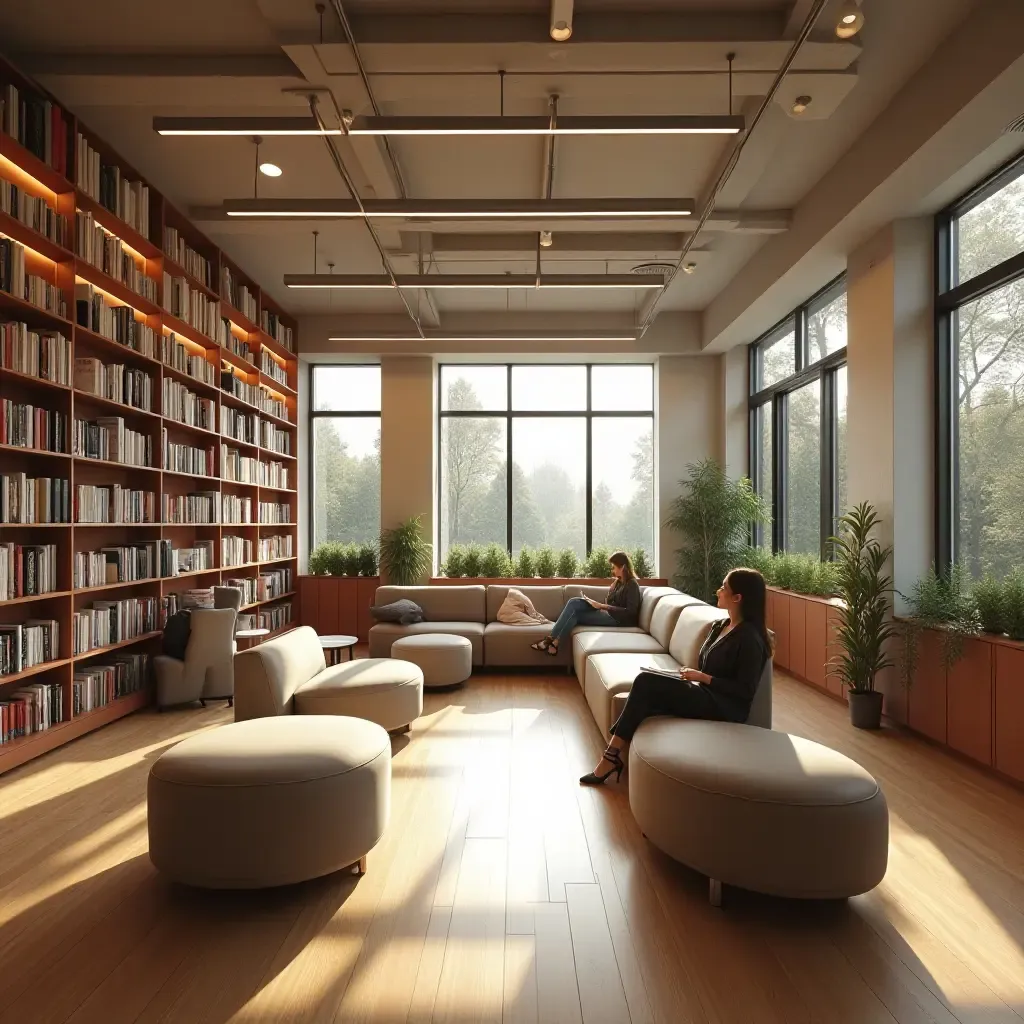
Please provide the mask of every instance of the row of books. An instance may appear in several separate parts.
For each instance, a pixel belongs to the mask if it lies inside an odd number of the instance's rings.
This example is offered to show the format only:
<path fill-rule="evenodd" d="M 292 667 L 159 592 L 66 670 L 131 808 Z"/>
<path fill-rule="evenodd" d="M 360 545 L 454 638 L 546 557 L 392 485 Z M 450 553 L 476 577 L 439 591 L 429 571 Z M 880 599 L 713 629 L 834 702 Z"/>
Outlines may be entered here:
<path fill-rule="evenodd" d="M 167 429 L 163 428 L 163 469 L 175 472 L 199 476 L 213 477 L 215 473 L 214 461 L 215 452 L 213 447 L 205 449 L 184 444 L 169 442 Z"/>
<path fill-rule="evenodd" d="M 73 588 L 82 589 L 112 584 L 148 580 L 161 575 L 161 544 L 170 542 L 155 541 L 131 545 L 103 547 L 97 550 L 75 552 L 73 558 Z"/>
<path fill-rule="evenodd" d="M 248 383 L 237 376 L 233 368 L 226 368 L 221 374 L 221 390 L 253 406 L 257 406 L 259 399 L 259 389 L 257 385 Z"/>
<path fill-rule="evenodd" d="M 68 243 L 68 219 L 58 213 L 42 198 L 34 196 L 24 191 L 13 183 L 0 178 L 0 210 L 58 245 L 66 247 Z"/>
<path fill-rule="evenodd" d="M 68 178 L 68 128 L 70 120 L 61 108 L 47 99 L 30 91 L 19 90 L 14 84 L 8 84 L 0 88 L 0 130 L 9 135 L 59 174 Z"/>
<path fill-rule="evenodd" d="M 161 560 L 162 574 L 166 577 L 171 577 L 186 573 L 198 572 L 214 568 L 214 541 L 198 541 L 191 547 L 172 548 L 167 541 L 161 542 L 167 546 L 161 549 Z"/>
<path fill-rule="evenodd" d="M 241 282 L 229 266 L 222 266 L 221 271 L 221 288 L 220 292 L 223 299 L 251 320 L 256 322 L 258 305 L 256 297 L 245 284 Z"/>
<path fill-rule="evenodd" d="M 104 295 L 88 283 L 78 282 L 75 288 L 76 310 L 76 322 L 83 327 L 147 356 L 155 357 L 156 331 L 136 317 L 135 311 L 131 306 L 111 304 Z"/>
<path fill-rule="evenodd" d="M 0 367 L 65 386 L 71 385 L 71 344 L 68 338 L 59 333 L 30 329 L 23 321 L 0 321 Z"/>
<path fill-rule="evenodd" d="M 63 689 L 60 683 L 46 683 L 38 682 L 20 688 L 0 701 L 0 745 L 43 731 L 63 721 Z"/>
<path fill-rule="evenodd" d="M 76 139 L 76 183 L 81 190 L 148 239 L 150 235 L 150 201 L 149 188 L 140 181 L 125 178 L 119 166 L 105 162 L 98 151 L 93 148 L 82 134 L 78 133 Z"/>
<path fill-rule="evenodd" d="M 272 605 L 259 611 L 258 616 L 259 628 L 265 628 L 273 632 L 281 629 L 292 621 L 292 606 L 291 601 L 277 605 Z"/>
<path fill-rule="evenodd" d="M 57 590 L 57 546 L 53 544 L 24 544 L 8 542 L 0 544 L 0 602 L 23 597 L 52 593 Z"/>
<path fill-rule="evenodd" d="M 259 443 L 260 429 L 260 423 L 258 417 L 255 413 L 249 413 L 226 406 L 221 406 L 220 413 L 220 433 L 235 440 L 255 445 Z"/>
<path fill-rule="evenodd" d="M 0 624 L 0 676 L 13 675 L 38 665 L 57 659 L 59 650 L 59 623 L 52 619 L 29 619 L 24 622 Z"/>
<path fill-rule="evenodd" d="M 289 383 L 287 370 L 266 350 L 261 350 L 261 371 L 283 385 L 288 386 Z"/>
<path fill-rule="evenodd" d="M 190 390 L 182 383 L 172 378 L 164 377 L 163 382 L 163 415 L 178 422 L 214 431 L 216 422 L 216 405 L 212 399 L 202 398 Z"/>
<path fill-rule="evenodd" d="M 267 310 L 262 310 L 260 324 L 263 330 L 289 351 L 294 352 L 294 333 L 292 328 L 284 325 L 277 314 Z"/>
<path fill-rule="evenodd" d="M 276 535 L 269 537 L 261 538 L 258 543 L 258 560 L 264 562 L 288 558 L 293 555 L 293 538 L 289 535 Z"/>
<path fill-rule="evenodd" d="M 289 489 L 289 471 L 282 463 L 275 461 L 264 462 L 260 461 L 259 468 L 258 485 L 266 487 Z"/>
<path fill-rule="evenodd" d="M 117 484 L 105 485 L 75 485 L 75 522 L 87 524 L 115 524 L 152 523 L 156 521 L 156 500 L 153 492 L 132 489 Z"/>
<path fill-rule="evenodd" d="M 208 491 L 183 494 L 162 494 L 163 522 L 171 524 L 215 524 L 220 522 L 221 506 L 221 494 L 215 491 Z"/>
<path fill-rule="evenodd" d="M 76 419 L 74 424 L 73 451 L 76 456 L 113 462 L 135 467 L 153 467 L 153 442 L 149 435 L 127 428 L 123 417 L 100 417 L 93 421 Z"/>
<path fill-rule="evenodd" d="M 226 536 L 221 538 L 221 565 L 226 568 L 248 564 L 254 561 L 253 552 L 254 548 L 251 540 L 238 536 Z"/>
<path fill-rule="evenodd" d="M 63 292 L 54 284 L 28 272 L 26 265 L 25 248 L 14 240 L 0 235 L 0 290 L 26 301 L 40 309 L 66 319 L 68 314 L 67 303 Z"/>
<path fill-rule="evenodd" d="M 286 455 L 292 455 L 291 437 L 289 433 L 272 422 L 261 420 L 259 424 L 259 446 L 267 450 Z"/>
<path fill-rule="evenodd" d="M 152 411 L 153 389 L 153 377 L 143 370 L 115 363 L 107 364 L 94 357 L 75 357 L 74 384 L 76 389 L 122 404 L 147 411 Z"/>
<path fill-rule="evenodd" d="M 77 715 L 103 707 L 115 700 L 139 691 L 148 683 L 150 672 L 150 655 L 142 653 L 130 654 L 119 654 L 104 664 L 93 664 L 75 669 L 72 682 L 72 714 Z"/>
<path fill-rule="evenodd" d="M 216 340 L 221 347 L 251 363 L 256 366 L 255 355 L 245 338 L 239 338 L 232 330 L 231 320 L 223 316 L 219 322 Z"/>
<path fill-rule="evenodd" d="M 0 401 L 0 443 L 25 448 L 67 454 L 67 414 L 58 411 L 17 402 L 5 398 Z"/>
<path fill-rule="evenodd" d="M 245 456 L 238 450 L 221 444 L 221 478 L 227 481 L 256 484 L 259 478 L 259 460 L 254 457 Z"/>
<path fill-rule="evenodd" d="M 163 306 L 172 315 L 177 317 L 213 340 L 217 338 L 220 315 L 219 302 L 211 299 L 203 292 L 191 286 L 186 278 L 173 276 L 165 271 L 163 275 Z"/>
<path fill-rule="evenodd" d="M 174 333 L 162 335 L 161 342 L 161 360 L 164 364 L 190 376 L 213 386 L 217 386 L 217 367 L 206 358 L 205 354 L 196 354 L 194 350 L 178 340 Z"/>
<path fill-rule="evenodd" d="M 259 524 L 287 524 L 293 521 L 290 503 L 259 502 Z"/>
<path fill-rule="evenodd" d="M 23 473 L 13 472 L 0 475 L 0 524 L 34 524 L 67 523 L 71 520 L 70 482 L 66 479 L 48 477 L 32 478 Z"/>
<path fill-rule="evenodd" d="M 292 591 L 292 570 L 288 568 L 261 571 L 257 581 L 257 601 L 263 601 L 270 600 Z"/>
<path fill-rule="evenodd" d="M 287 404 L 269 394 L 265 388 L 261 385 L 258 389 L 257 398 L 257 405 L 261 411 L 277 417 L 284 420 L 290 420 Z"/>
<path fill-rule="evenodd" d="M 248 497 L 242 497 L 230 494 L 222 494 L 222 509 L 223 523 L 237 525 L 251 524 L 253 520 L 252 515 L 252 499 Z"/>
<path fill-rule="evenodd" d="M 157 282 L 146 275 L 144 262 L 141 267 L 120 238 L 111 234 L 97 223 L 92 214 L 78 210 L 76 214 L 75 244 L 77 256 L 126 286 L 131 290 L 155 303 L 158 299 Z"/>
<path fill-rule="evenodd" d="M 76 656 L 87 653 L 92 650 L 131 639 L 159 629 L 160 603 L 158 597 L 131 597 L 118 600 L 94 601 L 91 607 L 83 607 L 72 614 L 73 651 Z"/>
<path fill-rule="evenodd" d="M 211 262 L 189 245 L 177 229 L 169 225 L 164 225 L 163 232 L 163 251 L 189 273 L 193 277 L 209 288 L 213 287 L 213 278 Z"/>

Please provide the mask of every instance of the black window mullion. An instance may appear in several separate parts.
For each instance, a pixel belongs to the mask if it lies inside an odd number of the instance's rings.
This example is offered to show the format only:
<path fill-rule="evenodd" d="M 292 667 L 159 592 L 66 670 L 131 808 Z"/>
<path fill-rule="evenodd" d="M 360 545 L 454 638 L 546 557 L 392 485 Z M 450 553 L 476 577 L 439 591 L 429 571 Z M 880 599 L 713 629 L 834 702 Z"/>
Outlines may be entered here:
<path fill-rule="evenodd" d="M 820 455 L 820 553 L 823 560 L 830 556 L 828 538 L 833 535 L 837 509 L 837 401 L 836 370 L 821 374 L 820 428 L 821 432 Z"/>
<path fill-rule="evenodd" d="M 507 364 L 506 369 L 507 378 L 506 449 L 506 544 L 510 557 L 513 551 L 513 430 L 512 403 L 512 364 Z"/>
<path fill-rule="evenodd" d="M 592 463 L 593 443 L 592 367 L 589 363 L 587 369 L 586 457 L 585 478 L 586 499 L 585 510 L 585 551 L 588 557 L 592 551 L 593 533 L 593 510 L 592 506 L 593 490 L 593 467 Z"/>
<path fill-rule="evenodd" d="M 806 306 L 801 306 L 796 310 L 793 318 L 794 324 L 795 373 L 799 374 L 806 369 L 808 363 L 806 318 Z"/>
<path fill-rule="evenodd" d="M 786 497 L 787 485 L 788 440 L 787 418 L 788 394 L 780 393 L 772 399 L 772 438 L 773 452 L 772 463 L 773 485 L 773 500 L 772 549 L 776 552 L 785 550 L 787 531 Z"/>

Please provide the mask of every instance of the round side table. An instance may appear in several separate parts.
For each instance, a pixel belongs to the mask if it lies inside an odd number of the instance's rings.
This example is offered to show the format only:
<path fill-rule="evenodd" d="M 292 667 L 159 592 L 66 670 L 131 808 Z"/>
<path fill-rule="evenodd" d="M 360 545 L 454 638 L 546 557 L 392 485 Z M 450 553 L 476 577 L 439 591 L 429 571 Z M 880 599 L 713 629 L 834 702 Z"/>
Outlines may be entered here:
<path fill-rule="evenodd" d="M 260 642 L 265 637 L 269 635 L 270 631 L 268 628 L 238 629 L 235 634 L 236 641 L 247 641 L 245 648 L 247 649 Z"/>
<path fill-rule="evenodd" d="M 328 665 L 341 664 L 341 650 L 348 650 L 348 660 L 351 661 L 353 657 L 353 648 L 358 642 L 358 637 L 347 635 L 326 635 L 318 637 Z"/>

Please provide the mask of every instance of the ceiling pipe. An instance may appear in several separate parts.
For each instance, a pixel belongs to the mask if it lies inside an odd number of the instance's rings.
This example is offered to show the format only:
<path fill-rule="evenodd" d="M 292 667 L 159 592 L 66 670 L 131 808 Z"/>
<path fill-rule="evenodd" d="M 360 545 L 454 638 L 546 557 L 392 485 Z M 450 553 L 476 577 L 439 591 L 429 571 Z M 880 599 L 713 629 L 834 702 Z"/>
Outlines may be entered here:
<path fill-rule="evenodd" d="M 338 152 L 332 136 L 324 134 L 323 139 L 332 161 L 361 212 L 363 221 L 379 253 L 384 271 L 393 286 L 398 293 L 407 313 L 415 327 L 420 339 L 425 339 L 426 333 L 420 319 L 414 311 L 403 291 L 398 286 L 398 282 L 385 249 L 369 217 L 353 180 Z M 310 112 L 321 129 L 327 129 L 319 110 L 318 97 L 312 93 L 308 98 Z"/>
<path fill-rule="evenodd" d="M 546 203 L 552 199 L 555 166 L 555 138 L 553 134 L 549 134 L 546 138 L 544 167 L 542 182 L 542 198 Z M 535 270 L 538 288 L 541 281 L 541 263 L 542 249 L 546 247 L 544 243 L 543 232 L 538 232 L 536 248 L 536 263 Z M 549 98 L 549 109 L 550 125 L 553 131 L 557 124 L 557 116 L 558 94 L 552 94 Z"/>
<path fill-rule="evenodd" d="M 555 42 L 566 42 L 571 37 L 573 29 L 573 16 L 574 0 L 552 0 L 551 5 L 549 34 Z"/>
<path fill-rule="evenodd" d="M 683 269 L 688 255 L 696 242 L 699 233 L 714 211 L 717 198 L 733 173 L 746 143 L 773 100 L 822 11 L 830 0 L 815 0 L 800 30 L 767 93 L 743 134 L 739 136 L 728 161 L 712 187 L 697 224 L 692 233 L 688 235 L 674 270 L 666 280 L 664 289 L 657 293 L 639 327 L 637 340 L 643 339 L 655 318 L 662 299 Z"/>

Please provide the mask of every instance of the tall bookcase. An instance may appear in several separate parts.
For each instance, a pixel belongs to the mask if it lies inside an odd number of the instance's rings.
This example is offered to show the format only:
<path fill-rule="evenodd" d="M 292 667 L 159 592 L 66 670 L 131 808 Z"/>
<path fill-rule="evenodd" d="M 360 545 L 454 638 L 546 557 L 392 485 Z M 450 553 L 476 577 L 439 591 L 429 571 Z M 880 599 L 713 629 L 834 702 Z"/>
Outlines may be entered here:
<path fill-rule="evenodd" d="M 19 139 L 0 130 L 0 189 L 14 187 L 66 219 L 63 237 L 0 208 L 0 237 L 24 248 L 24 271 L 55 287 L 48 309 L 0 286 L 0 347 L 6 325 L 24 324 L 29 331 L 61 334 L 70 344 L 70 373 L 65 384 L 8 368 L 0 350 L 0 398 L 65 415 L 59 452 L 1 443 L 0 473 L 67 480 L 71 498 L 71 523 L 0 524 L 0 544 L 56 545 L 56 591 L 0 601 L 0 625 L 44 619 L 58 622 L 59 643 L 49 660 L 15 674 L 0 675 L 0 704 L 29 683 L 56 684 L 60 689 L 60 723 L 0 744 L 0 773 L 149 703 L 151 683 L 83 713 L 74 713 L 74 674 L 122 653 L 158 653 L 162 619 L 127 639 L 75 654 L 74 616 L 95 602 L 151 597 L 162 610 L 171 594 L 242 580 L 255 590 L 262 574 L 288 569 L 287 581 L 270 595 L 243 602 L 242 610 L 276 633 L 291 629 L 297 577 L 297 388 L 296 325 L 264 292 L 152 187 L 143 193 L 144 178 L 56 101 L 0 57 L 0 100 L 31 98 L 37 105 L 23 117 Z M 134 581 L 75 587 L 75 553 L 161 541 L 180 552 L 212 541 L 213 560 L 189 572 Z M 125 427 L 151 440 L 152 464 L 144 467 L 87 457 L 75 451 L 75 421 L 94 422 L 105 417 L 122 418 Z M 75 499 L 79 485 L 119 486 L 155 495 L 153 522 L 96 524 L 81 523 Z M 76 360 L 96 359 L 106 373 L 125 378 L 113 365 L 141 371 L 150 378 L 152 397 L 146 409 L 76 387 Z M 84 300 L 89 285 L 94 302 L 114 308 L 111 315 L 152 330 L 152 353 L 105 336 L 117 331 L 93 321 L 91 305 L 80 320 L 75 294 Z M 225 512 L 212 522 L 172 522 L 164 503 L 198 492 Z M 165 445 L 183 445 L 210 453 L 199 467 L 174 463 Z M 114 262 L 85 258 L 90 237 L 114 252 Z M 227 512 L 249 503 L 249 522 L 235 522 Z M 100 202 L 96 188 L 96 163 L 104 165 Z M 199 415 L 182 414 L 182 409 L 205 403 Z M 39 115 L 38 100 L 53 104 Z M 121 204 L 110 192 L 120 186 Z"/>

